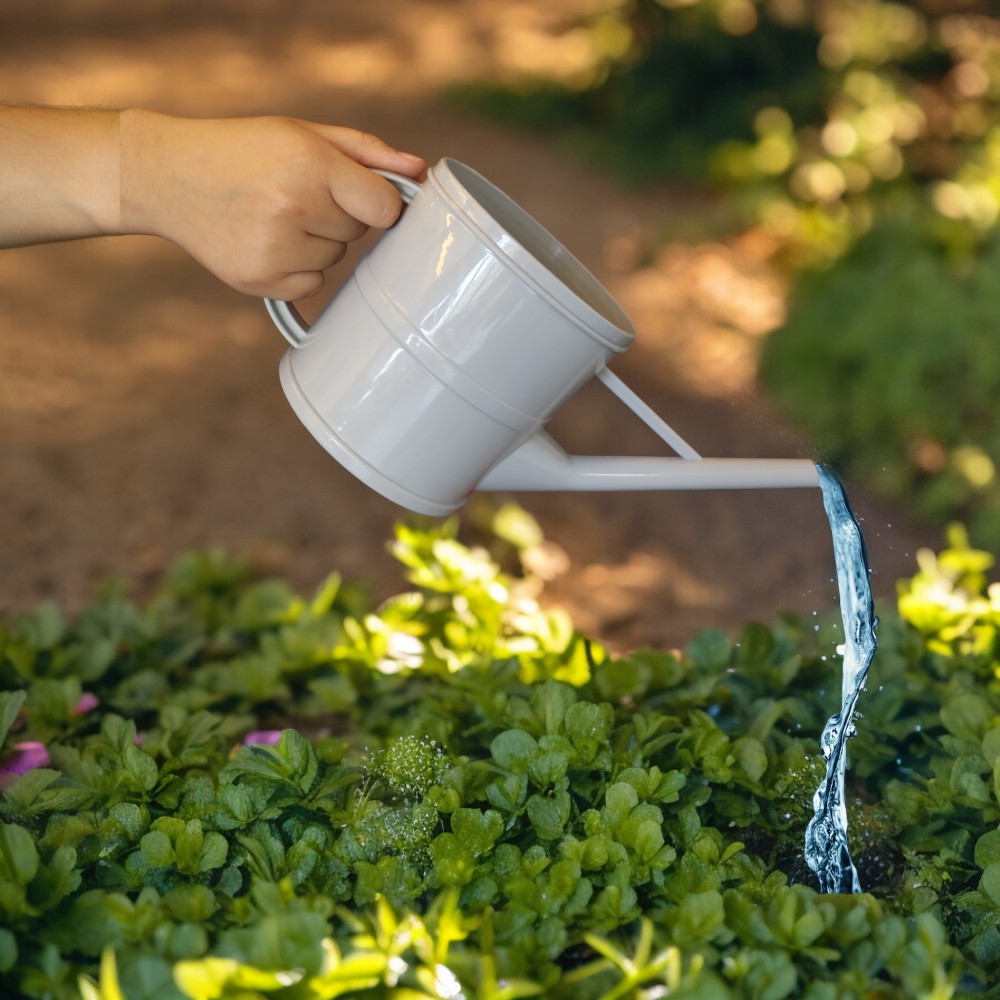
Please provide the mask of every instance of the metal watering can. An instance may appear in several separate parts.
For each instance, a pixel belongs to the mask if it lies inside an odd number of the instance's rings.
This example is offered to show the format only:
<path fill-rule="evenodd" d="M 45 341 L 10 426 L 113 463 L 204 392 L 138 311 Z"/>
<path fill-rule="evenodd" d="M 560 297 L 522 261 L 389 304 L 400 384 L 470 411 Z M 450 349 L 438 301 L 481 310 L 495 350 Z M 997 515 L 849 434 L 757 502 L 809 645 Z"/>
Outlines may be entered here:
<path fill-rule="evenodd" d="M 554 238 L 500 190 L 466 165 L 446 158 L 431 168 L 424 184 L 382 171 L 408 203 L 398 222 L 381 236 L 319 318 L 309 327 L 289 302 L 264 300 L 271 317 L 292 346 L 280 361 L 281 384 L 296 414 L 325 449 L 358 478 L 393 502 L 418 513 L 444 516 L 460 508 L 473 491 L 574 491 L 819 487 L 818 467 L 810 460 L 704 459 L 606 367 L 611 358 L 625 351 L 636 335 L 627 316 L 600 283 Z M 575 456 L 565 453 L 543 429 L 562 404 L 595 376 L 674 449 L 671 457 Z"/>

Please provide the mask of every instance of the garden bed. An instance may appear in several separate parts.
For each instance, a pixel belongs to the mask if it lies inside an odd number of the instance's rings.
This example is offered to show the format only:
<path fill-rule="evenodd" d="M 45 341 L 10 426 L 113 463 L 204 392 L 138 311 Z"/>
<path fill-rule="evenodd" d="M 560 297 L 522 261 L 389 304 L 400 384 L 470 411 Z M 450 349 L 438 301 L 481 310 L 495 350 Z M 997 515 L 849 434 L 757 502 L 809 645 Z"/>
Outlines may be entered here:
<path fill-rule="evenodd" d="M 839 624 L 833 619 L 747 625 L 734 642 L 715 629 L 701 632 L 682 650 L 648 650 L 619 658 L 579 633 L 564 613 L 538 607 L 538 582 L 517 568 L 540 540 L 530 517 L 507 507 L 490 552 L 461 544 L 451 523 L 428 531 L 399 527 L 393 548 L 412 588 L 376 608 L 336 574 L 311 598 L 298 597 L 283 581 L 252 581 L 243 566 L 218 554 L 194 554 L 175 565 L 154 600 L 140 608 L 116 593 L 67 622 L 54 607 L 5 623 L 0 634 L 5 783 L 0 851 L 0 994 L 38 998 L 391 997 L 596 997 L 798 998 L 995 996 L 1000 963 L 1000 816 L 994 772 L 1000 753 L 996 599 L 984 589 L 990 557 L 969 549 L 960 535 L 938 559 L 924 552 L 919 573 L 901 589 L 899 613 L 883 609 L 879 649 L 850 756 L 852 846 L 866 894 L 821 895 L 802 859 L 802 840 L 822 766 L 817 737 L 837 700 Z"/>

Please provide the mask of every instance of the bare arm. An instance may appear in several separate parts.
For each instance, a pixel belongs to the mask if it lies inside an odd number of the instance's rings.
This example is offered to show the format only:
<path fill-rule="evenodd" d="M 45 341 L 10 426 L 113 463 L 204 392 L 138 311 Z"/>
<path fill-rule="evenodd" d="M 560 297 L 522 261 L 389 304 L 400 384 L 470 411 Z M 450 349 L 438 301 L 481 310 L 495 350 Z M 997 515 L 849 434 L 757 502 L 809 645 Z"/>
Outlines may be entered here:
<path fill-rule="evenodd" d="M 0 107 L 0 246 L 5 247 L 115 233 L 119 222 L 118 193 L 119 185 L 118 112 L 105 110 L 16 107 Z"/>
<path fill-rule="evenodd" d="M 369 226 L 386 227 L 396 219 L 402 203 L 393 186 L 366 168 L 379 167 L 418 178 L 426 164 L 356 130 L 286 118 L 183 119 L 149 112 L 0 107 L 0 246 L 129 233 L 144 233 L 172 240 L 229 285 L 248 294 L 294 299 L 313 294 L 322 286 L 324 271 L 342 258 L 347 243 L 361 236 Z"/>

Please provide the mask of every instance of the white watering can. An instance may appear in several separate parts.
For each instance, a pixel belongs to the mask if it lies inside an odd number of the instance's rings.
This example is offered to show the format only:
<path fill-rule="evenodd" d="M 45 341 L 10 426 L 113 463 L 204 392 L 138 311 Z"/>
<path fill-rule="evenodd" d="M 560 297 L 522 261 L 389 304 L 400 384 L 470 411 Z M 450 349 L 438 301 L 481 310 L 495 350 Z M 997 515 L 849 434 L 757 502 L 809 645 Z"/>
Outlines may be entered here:
<path fill-rule="evenodd" d="M 425 183 L 381 171 L 409 202 L 398 222 L 377 241 L 318 319 L 309 327 L 290 303 L 265 299 L 269 313 L 292 347 L 281 359 L 282 386 L 295 412 L 324 448 L 359 479 L 395 503 L 418 513 L 444 516 L 461 507 L 473 491 L 659 490 L 820 486 L 817 466 L 809 460 L 704 459 L 605 366 L 636 337 L 629 319 L 600 283 L 556 240 L 494 185 L 465 165 L 446 158 L 431 168 Z M 674 457 L 570 456 L 542 429 L 557 409 L 595 375 L 675 451 Z"/>

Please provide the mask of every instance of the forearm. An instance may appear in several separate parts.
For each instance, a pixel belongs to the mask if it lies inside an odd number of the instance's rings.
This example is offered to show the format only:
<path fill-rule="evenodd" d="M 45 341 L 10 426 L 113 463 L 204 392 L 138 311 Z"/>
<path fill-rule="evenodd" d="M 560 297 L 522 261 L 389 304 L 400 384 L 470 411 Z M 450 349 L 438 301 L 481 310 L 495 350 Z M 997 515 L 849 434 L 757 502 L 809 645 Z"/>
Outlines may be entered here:
<path fill-rule="evenodd" d="M 0 248 L 104 235 L 147 234 L 171 240 L 233 288 L 254 295 L 288 299 L 316 293 L 322 285 L 324 272 L 342 258 L 347 243 L 360 237 L 370 225 L 384 229 L 396 220 L 402 202 L 394 187 L 369 167 L 420 177 L 425 167 L 423 159 L 398 151 L 377 138 L 357 130 L 277 116 L 239 119 L 185 119 L 139 110 L 96 110 L 0 106 Z"/>
<path fill-rule="evenodd" d="M 70 109 L 0 106 L 0 248 L 110 234 L 120 231 L 119 186 L 119 112 L 115 110 Z"/>

